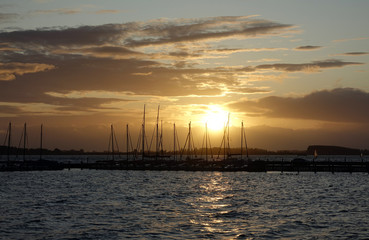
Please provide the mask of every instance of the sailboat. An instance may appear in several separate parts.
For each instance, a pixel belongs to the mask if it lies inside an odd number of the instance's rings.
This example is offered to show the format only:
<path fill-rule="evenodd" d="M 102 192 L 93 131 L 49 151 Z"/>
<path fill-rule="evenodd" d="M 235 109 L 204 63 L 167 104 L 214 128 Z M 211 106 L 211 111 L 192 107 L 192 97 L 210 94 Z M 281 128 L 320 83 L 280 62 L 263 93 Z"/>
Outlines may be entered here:
<path fill-rule="evenodd" d="M 29 171 L 52 170 L 60 170 L 64 169 L 64 165 L 56 161 L 54 161 L 42 159 L 42 126 L 41 124 L 40 153 L 40 159 L 35 161 L 29 160 L 26 161 L 26 156 L 27 150 L 26 152 L 27 138 L 27 126 L 25 122 L 23 131 L 22 135 L 23 141 L 23 161 L 10 161 L 10 156 L 9 158 L 11 146 L 11 123 L 9 123 L 8 134 L 8 160 L 6 165 L 2 165 L 0 169 L 0 171 Z"/>

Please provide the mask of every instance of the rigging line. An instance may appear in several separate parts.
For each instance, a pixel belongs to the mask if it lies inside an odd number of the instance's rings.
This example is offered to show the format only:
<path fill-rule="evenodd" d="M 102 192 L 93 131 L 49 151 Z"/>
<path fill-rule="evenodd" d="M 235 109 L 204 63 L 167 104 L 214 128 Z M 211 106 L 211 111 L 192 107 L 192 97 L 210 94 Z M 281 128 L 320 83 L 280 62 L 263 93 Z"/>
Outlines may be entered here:
<path fill-rule="evenodd" d="M 248 150 L 247 142 L 246 137 L 246 133 L 244 128 L 244 137 L 246 150 L 246 154 L 247 158 L 249 157 Z"/>
<path fill-rule="evenodd" d="M 107 160 L 109 160 L 110 151 L 111 141 L 111 134 L 110 132 L 109 138 L 108 151 Z"/>
<path fill-rule="evenodd" d="M 179 142 L 177 128 L 176 130 L 176 135 L 178 148 L 178 152 L 181 152 L 180 143 Z"/>
<path fill-rule="evenodd" d="M 216 158 L 219 158 L 220 154 L 220 153 L 222 150 L 223 143 L 225 140 L 225 132 L 224 132 L 222 140 L 218 151 L 218 157 Z"/>
<path fill-rule="evenodd" d="M 20 148 L 22 141 L 24 133 L 22 130 L 22 133 L 18 146 L 16 153 L 16 160 L 18 157 L 18 152 Z"/>
<path fill-rule="evenodd" d="M 200 155 L 204 154 L 203 153 L 204 144 L 206 137 L 206 131 L 205 134 L 204 134 L 202 143 Z"/>
<path fill-rule="evenodd" d="M 132 141 L 131 137 L 130 132 L 128 132 L 130 145 L 131 146 L 131 150 L 133 153 L 133 148 Z"/>
<path fill-rule="evenodd" d="M 191 141 L 193 149 L 193 152 L 196 158 L 197 158 L 197 154 L 196 153 L 194 141 L 193 134 L 191 134 Z"/>
<path fill-rule="evenodd" d="M 114 131 L 113 129 L 113 134 L 115 141 L 115 142 L 117 149 L 119 158 L 121 158 L 120 153 L 119 147 L 115 132 Z"/>
<path fill-rule="evenodd" d="M 181 156 L 180 156 L 182 159 L 182 156 L 186 148 L 187 142 L 189 137 L 189 133 L 186 138 L 186 140 L 183 148 L 181 152 Z"/>
<path fill-rule="evenodd" d="M 150 152 L 153 141 L 153 140 L 155 133 L 155 126 L 153 132 L 152 137 L 150 142 L 150 146 L 148 148 L 148 152 Z"/>
<path fill-rule="evenodd" d="M 141 137 L 142 133 L 142 128 L 139 133 L 139 135 L 136 148 L 137 150 L 137 152 L 141 150 L 140 148 L 141 144 L 141 140 L 142 136 Z"/>
<path fill-rule="evenodd" d="M 210 147 L 211 157 L 212 159 L 213 157 L 212 146 L 211 145 L 210 136 L 208 132 L 208 138 Z"/>

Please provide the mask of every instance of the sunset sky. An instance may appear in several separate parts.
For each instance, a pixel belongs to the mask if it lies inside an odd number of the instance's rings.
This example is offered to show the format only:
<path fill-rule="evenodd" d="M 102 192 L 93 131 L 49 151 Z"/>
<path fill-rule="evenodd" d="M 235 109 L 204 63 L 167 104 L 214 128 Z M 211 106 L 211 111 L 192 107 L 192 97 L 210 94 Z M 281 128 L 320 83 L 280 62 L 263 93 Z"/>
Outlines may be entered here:
<path fill-rule="evenodd" d="M 336 145 L 369 150 L 369 13 L 369 0 L 344 1 L 338 0 L 311 1 L 299 0 L 232 0 L 228 1 L 208 0 L 187 1 L 167 0 L 146 1 L 90 0 L 1 0 L 0 6 L 0 140 L 2 145 L 9 121 L 13 123 L 14 145 L 18 144 L 24 122 L 28 123 L 30 147 L 38 147 L 40 124 L 45 125 L 45 148 L 107 150 L 111 123 L 115 127 L 119 143 L 124 151 L 125 126 L 129 124 L 132 137 L 136 142 L 142 120 L 143 108 L 146 103 L 147 135 L 151 137 L 156 119 L 158 104 L 164 130 L 165 148 L 171 149 L 173 124 L 175 122 L 183 145 L 188 123 L 192 122 L 196 143 L 200 148 L 205 125 L 207 121 L 214 147 L 220 143 L 223 128 L 229 112 L 231 119 L 231 145 L 239 147 L 240 127 L 244 121 L 249 147 L 262 148 L 271 150 L 294 149 L 302 150 L 313 144 Z"/>

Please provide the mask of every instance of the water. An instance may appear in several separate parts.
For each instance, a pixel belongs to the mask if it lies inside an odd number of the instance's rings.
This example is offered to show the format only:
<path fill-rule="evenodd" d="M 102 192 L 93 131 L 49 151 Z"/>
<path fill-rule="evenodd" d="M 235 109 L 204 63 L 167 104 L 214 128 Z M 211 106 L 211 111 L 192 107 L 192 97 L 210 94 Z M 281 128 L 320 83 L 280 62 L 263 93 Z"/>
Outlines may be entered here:
<path fill-rule="evenodd" d="M 217 172 L 123 171 L 93 170 L 75 170 L 68 171 L 0 172 L 0 238 L 5 239 L 124 239 L 128 238 L 151 239 L 327 239 L 367 239 L 369 235 L 369 193 L 368 174 L 360 173 L 302 173 L 295 175 L 275 173 Z"/>

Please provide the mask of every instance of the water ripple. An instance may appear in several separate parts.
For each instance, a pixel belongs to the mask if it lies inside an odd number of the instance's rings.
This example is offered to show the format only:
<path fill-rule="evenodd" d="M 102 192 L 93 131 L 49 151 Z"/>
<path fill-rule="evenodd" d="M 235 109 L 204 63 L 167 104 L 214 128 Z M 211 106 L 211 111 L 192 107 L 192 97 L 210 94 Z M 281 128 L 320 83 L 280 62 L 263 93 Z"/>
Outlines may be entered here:
<path fill-rule="evenodd" d="M 205 172 L 127 171 L 68 170 L 56 172 L 28 172 L 0 173 L 0 236 L 5 239 L 122 239 L 129 238 L 152 239 L 316 239 L 324 238 L 333 239 L 365 239 L 369 234 L 367 227 L 369 223 L 369 194 L 368 175 L 359 173 L 355 174 L 305 173 L 298 175 L 283 175 L 272 173 L 248 173 L 244 172 L 232 173 Z"/>

